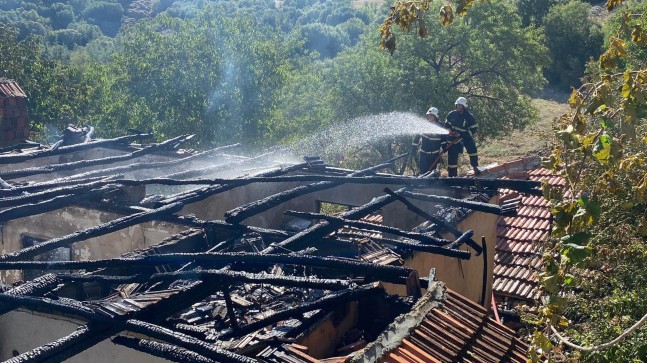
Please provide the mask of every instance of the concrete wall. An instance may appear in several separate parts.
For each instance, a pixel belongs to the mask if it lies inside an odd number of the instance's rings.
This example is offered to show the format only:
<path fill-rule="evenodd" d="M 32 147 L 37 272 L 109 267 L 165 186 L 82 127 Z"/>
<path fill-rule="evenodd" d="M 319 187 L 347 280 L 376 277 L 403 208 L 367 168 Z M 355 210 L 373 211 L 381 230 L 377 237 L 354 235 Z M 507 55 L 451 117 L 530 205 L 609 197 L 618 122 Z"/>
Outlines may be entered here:
<path fill-rule="evenodd" d="M 0 246 L 2 254 L 16 251 L 22 248 L 21 236 L 25 234 L 46 240 L 59 237 L 113 220 L 121 216 L 115 214 L 79 207 L 67 207 L 55 211 L 31 216 L 10 221 L 2 226 Z M 71 245 L 72 260 L 85 260 L 118 257 L 127 252 L 140 248 L 144 248 L 157 243 L 166 238 L 185 229 L 181 226 L 162 222 L 155 221 L 137 225 L 118 231 Z M 22 271 L 0 271 L 0 283 L 9 284 L 22 279 Z"/>

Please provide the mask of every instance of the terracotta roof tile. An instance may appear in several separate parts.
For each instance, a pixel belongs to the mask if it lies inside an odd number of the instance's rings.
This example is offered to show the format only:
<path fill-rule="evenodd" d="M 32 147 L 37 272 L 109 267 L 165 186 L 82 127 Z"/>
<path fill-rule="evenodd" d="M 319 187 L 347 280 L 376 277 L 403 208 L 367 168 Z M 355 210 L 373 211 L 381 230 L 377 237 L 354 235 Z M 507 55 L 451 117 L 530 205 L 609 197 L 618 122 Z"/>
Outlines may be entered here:
<path fill-rule="evenodd" d="M 409 338 L 403 339 L 399 346 L 382 357 L 379 362 L 409 363 L 440 362 L 527 362 L 526 353 L 528 346 L 516 337 L 513 331 L 488 317 L 483 307 L 448 289 L 443 308 L 435 308 L 431 310 L 414 330 Z"/>
<path fill-rule="evenodd" d="M 538 271 L 541 267 L 542 262 L 541 255 L 544 243 L 550 235 L 550 225 L 551 217 L 549 201 L 541 196 L 534 196 L 524 195 L 519 204 L 517 216 L 500 217 L 497 226 L 497 236 L 493 291 L 497 295 L 527 300 L 532 300 L 538 297 Z M 555 175 L 550 169 L 538 168 L 528 172 L 529 180 L 544 181 L 554 186 L 565 186 L 564 178 Z M 503 190 L 504 196 L 512 192 Z"/>
<path fill-rule="evenodd" d="M 27 97 L 25 93 L 15 81 L 6 79 L 0 79 L 0 96 L 5 97 Z"/>

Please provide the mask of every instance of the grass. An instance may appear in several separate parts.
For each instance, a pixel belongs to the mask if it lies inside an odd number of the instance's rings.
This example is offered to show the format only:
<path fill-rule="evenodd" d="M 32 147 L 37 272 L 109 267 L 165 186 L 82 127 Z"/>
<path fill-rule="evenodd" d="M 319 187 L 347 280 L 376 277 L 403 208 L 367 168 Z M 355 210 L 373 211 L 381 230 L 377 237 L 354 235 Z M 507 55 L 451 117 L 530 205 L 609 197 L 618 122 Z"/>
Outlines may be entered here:
<path fill-rule="evenodd" d="M 502 137 L 496 140 L 492 140 L 481 146 L 479 150 L 480 160 L 479 164 L 484 166 L 493 163 L 500 163 L 518 159 L 525 156 L 537 154 L 550 148 L 551 142 L 553 136 L 552 123 L 554 119 L 568 112 L 569 107 L 565 102 L 560 102 L 546 97 L 533 100 L 533 104 L 539 111 L 539 120 L 522 131 L 515 131 L 510 135 Z"/>

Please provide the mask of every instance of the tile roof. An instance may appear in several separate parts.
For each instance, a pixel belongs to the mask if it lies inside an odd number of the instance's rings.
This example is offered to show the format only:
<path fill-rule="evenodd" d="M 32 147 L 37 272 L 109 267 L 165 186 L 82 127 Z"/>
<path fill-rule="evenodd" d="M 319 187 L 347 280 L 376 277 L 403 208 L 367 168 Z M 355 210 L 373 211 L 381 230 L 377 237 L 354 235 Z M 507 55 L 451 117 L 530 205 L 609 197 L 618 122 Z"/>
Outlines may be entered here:
<path fill-rule="evenodd" d="M 441 363 L 458 362 L 526 362 L 528 345 L 515 336 L 514 331 L 488 317 L 486 309 L 457 293 L 442 286 L 443 292 L 438 296 L 438 287 L 433 287 L 416 305 L 404 320 L 399 321 L 402 325 L 411 324 L 406 319 L 416 322 L 406 337 L 396 338 L 395 347 L 391 348 L 394 344 L 385 336 L 381 342 L 383 349 L 373 343 L 364 353 L 362 358 L 354 357 L 353 362 L 376 361 L 386 363 L 410 363 L 437 362 Z"/>
<path fill-rule="evenodd" d="M 7 79 L 0 79 L 0 97 L 27 97 L 25 93 L 21 88 L 15 81 Z"/>
<path fill-rule="evenodd" d="M 550 234 L 551 215 L 549 201 L 542 196 L 518 196 L 515 192 L 508 190 L 501 190 L 501 199 L 519 199 L 518 212 L 517 216 L 500 217 L 497 226 L 497 242 L 496 246 L 493 291 L 496 296 L 505 297 L 510 297 L 522 300 L 536 300 L 539 296 L 538 271 L 541 267 L 541 256 L 544 243 Z M 529 180 L 538 181 L 544 181 L 553 186 L 565 186 L 565 180 L 548 169 L 542 168 L 536 168 L 527 172 Z"/>

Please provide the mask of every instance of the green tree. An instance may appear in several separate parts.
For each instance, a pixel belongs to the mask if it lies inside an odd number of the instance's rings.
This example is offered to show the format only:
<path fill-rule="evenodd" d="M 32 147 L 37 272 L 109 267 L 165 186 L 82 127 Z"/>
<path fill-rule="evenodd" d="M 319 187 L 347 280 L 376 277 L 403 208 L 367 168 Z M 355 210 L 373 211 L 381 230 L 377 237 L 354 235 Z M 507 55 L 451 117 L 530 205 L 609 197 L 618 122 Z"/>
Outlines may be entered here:
<path fill-rule="evenodd" d="M 528 26 L 532 24 L 539 26 L 543 24 L 543 19 L 548 13 L 551 7 L 559 3 L 563 3 L 565 0 L 517 0 L 516 3 L 519 14 L 522 18 L 522 22 L 523 26 Z"/>
<path fill-rule="evenodd" d="M 590 4 L 575 0 L 566 4 L 553 6 L 544 19 L 544 29 L 546 44 L 550 52 L 552 62 L 546 71 L 546 76 L 550 83 L 566 89 L 572 86 L 578 86 L 582 83 L 578 80 L 584 75 L 585 66 L 589 59 L 594 58 L 600 55 L 603 38 L 600 25 L 592 21 L 590 15 Z"/>
<path fill-rule="evenodd" d="M 331 61 L 329 80 L 324 88 L 336 95 L 332 98 L 340 102 L 333 107 L 336 119 L 343 119 L 389 111 L 412 111 L 421 113 L 432 104 L 438 107 L 445 113 L 454 108 L 453 103 L 458 96 L 466 96 L 481 127 L 481 138 L 493 137 L 517 128 L 521 128 L 533 120 L 536 112 L 530 105 L 528 95 L 541 89 L 544 83 L 541 68 L 547 64 L 546 50 L 541 43 L 541 35 L 535 30 L 522 28 L 514 8 L 504 3 L 478 4 L 466 18 L 458 21 L 450 27 L 444 27 L 430 15 L 425 19 L 431 36 L 422 39 L 413 34 L 399 35 L 399 48 L 393 55 L 372 48 L 376 38 L 368 38 L 358 46 L 347 50 Z M 441 3 L 437 0 L 431 5 L 440 8 Z"/>

